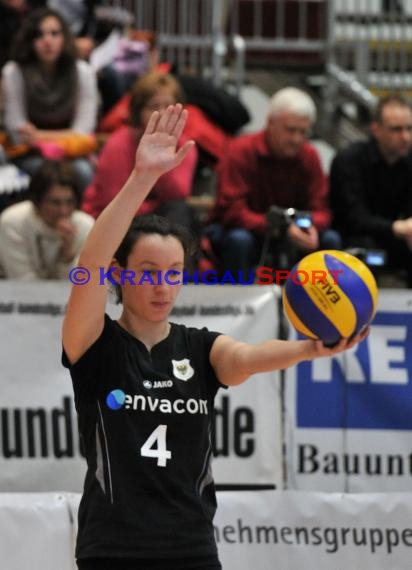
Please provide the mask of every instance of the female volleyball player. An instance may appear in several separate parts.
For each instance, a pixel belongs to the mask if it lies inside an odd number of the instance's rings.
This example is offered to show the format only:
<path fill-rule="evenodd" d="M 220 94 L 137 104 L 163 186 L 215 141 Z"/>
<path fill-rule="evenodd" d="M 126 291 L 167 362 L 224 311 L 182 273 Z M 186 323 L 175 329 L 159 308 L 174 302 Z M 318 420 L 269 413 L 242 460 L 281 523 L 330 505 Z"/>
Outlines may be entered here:
<path fill-rule="evenodd" d="M 169 277 L 183 270 L 188 249 L 186 237 L 166 220 L 140 220 L 131 225 L 134 214 L 160 176 L 181 162 L 194 143 L 189 141 L 176 151 L 187 113 L 179 104 L 168 108 L 163 114 L 153 113 L 136 153 L 135 167 L 124 187 L 97 219 L 80 256 L 79 264 L 89 271 L 90 279 L 85 285 L 73 286 L 63 327 L 64 364 L 71 370 L 81 435 L 88 466 L 83 495 L 79 510 L 79 526 L 76 555 L 80 570 L 157 569 L 220 570 L 212 523 L 216 502 L 210 467 L 211 452 L 210 435 L 214 396 L 219 388 L 241 384 L 253 373 L 289 367 L 301 361 L 334 354 L 351 347 L 364 338 L 366 332 L 349 342 L 343 340 L 333 349 L 325 348 L 320 341 L 291 341 L 271 340 L 252 346 L 217 333 L 171 324 L 168 319 L 180 286 L 168 284 L 151 285 L 149 279 L 137 286 L 125 279 L 124 270 L 133 271 L 137 282 L 145 271 L 156 277 L 169 271 Z M 117 322 L 105 315 L 106 287 L 100 284 L 102 276 L 110 267 L 118 284 L 124 311 Z"/>

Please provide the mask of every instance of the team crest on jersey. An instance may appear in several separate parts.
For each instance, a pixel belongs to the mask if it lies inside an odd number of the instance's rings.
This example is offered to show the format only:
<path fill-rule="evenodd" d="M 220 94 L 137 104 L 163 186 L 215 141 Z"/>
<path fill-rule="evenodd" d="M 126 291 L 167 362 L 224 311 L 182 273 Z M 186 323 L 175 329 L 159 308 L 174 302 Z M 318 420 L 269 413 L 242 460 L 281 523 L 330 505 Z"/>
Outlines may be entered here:
<path fill-rule="evenodd" d="M 189 380 L 194 374 L 194 370 L 191 365 L 189 359 L 183 359 L 178 361 L 172 359 L 173 369 L 173 375 L 178 379 L 185 381 Z"/>

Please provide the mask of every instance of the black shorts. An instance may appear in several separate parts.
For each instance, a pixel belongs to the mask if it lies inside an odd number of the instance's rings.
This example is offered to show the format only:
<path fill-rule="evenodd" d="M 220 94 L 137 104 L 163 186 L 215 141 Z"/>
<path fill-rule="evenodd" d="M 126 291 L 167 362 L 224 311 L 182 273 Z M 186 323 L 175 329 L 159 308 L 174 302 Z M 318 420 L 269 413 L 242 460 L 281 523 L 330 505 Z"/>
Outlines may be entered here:
<path fill-rule="evenodd" d="M 150 559 L 106 558 L 93 558 L 77 560 L 78 569 L 81 570 L 222 570 L 222 567 L 217 557 L 194 557 L 196 558 L 170 559 Z"/>

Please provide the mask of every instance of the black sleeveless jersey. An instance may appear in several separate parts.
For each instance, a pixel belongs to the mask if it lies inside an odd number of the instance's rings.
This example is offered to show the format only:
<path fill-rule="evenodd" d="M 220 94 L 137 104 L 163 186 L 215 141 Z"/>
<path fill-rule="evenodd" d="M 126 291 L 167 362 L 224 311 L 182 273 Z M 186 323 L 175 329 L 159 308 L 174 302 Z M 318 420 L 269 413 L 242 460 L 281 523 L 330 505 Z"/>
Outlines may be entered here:
<path fill-rule="evenodd" d="M 104 557 L 157 558 L 216 555 L 216 548 L 212 521 L 217 506 L 211 470 L 211 430 L 213 415 L 213 400 L 220 385 L 209 362 L 209 353 L 218 333 L 172 324 L 168 337 L 148 351 L 144 345 L 107 316 L 101 336 L 72 367 L 63 354 L 63 364 L 71 370 L 81 440 L 88 466 L 79 513 L 79 525 L 76 553 L 77 558 Z"/>

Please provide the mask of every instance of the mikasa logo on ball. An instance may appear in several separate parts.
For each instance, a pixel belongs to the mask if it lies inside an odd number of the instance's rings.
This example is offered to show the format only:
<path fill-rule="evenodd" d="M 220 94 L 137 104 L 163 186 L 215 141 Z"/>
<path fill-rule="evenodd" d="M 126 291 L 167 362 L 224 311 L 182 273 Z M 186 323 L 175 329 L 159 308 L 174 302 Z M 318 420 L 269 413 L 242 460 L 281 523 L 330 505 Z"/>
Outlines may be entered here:
<path fill-rule="evenodd" d="M 191 365 L 189 359 L 183 359 L 178 361 L 172 359 L 173 371 L 173 375 L 178 379 L 185 381 L 189 380 L 194 374 L 194 370 Z"/>

